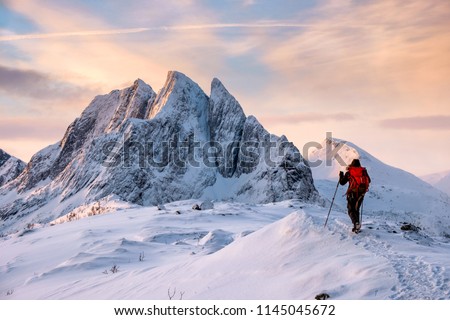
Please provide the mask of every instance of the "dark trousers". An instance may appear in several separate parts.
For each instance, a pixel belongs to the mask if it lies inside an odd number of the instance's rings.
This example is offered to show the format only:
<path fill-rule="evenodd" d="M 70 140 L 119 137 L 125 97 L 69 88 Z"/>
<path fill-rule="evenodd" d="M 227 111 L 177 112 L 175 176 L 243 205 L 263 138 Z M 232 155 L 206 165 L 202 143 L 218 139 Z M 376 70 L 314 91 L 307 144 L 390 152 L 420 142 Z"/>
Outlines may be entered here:
<path fill-rule="evenodd" d="M 360 223 L 360 208 L 362 204 L 364 199 L 364 195 L 360 195 L 357 193 L 353 192 L 349 192 L 347 195 L 347 204 L 348 214 L 354 226 L 356 223 Z"/>

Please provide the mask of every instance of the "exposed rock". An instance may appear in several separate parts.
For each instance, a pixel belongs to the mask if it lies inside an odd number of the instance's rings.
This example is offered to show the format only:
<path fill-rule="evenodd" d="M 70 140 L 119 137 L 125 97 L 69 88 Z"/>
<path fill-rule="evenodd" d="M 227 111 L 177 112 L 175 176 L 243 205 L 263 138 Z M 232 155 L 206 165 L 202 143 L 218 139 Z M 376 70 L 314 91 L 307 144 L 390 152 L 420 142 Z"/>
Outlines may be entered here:
<path fill-rule="evenodd" d="M 316 301 L 317 300 L 326 300 L 330 298 L 330 295 L 326 293 L 322 293 L 315 296 Z"/>
<path fill-rule="evenodd" d="M 421 228 L 414 225 L 410 223 L 405 223 L 401 226 L 401 230 L 405 231 L 409 231 L 416 232 L 420 230 Z"/>
<path fill-rule="evenodd" d="M 0 187 L 15 179 L 25 168 L 26 164 L 22 161 L 10 155 L 1 149 L 0 150 Z"/>

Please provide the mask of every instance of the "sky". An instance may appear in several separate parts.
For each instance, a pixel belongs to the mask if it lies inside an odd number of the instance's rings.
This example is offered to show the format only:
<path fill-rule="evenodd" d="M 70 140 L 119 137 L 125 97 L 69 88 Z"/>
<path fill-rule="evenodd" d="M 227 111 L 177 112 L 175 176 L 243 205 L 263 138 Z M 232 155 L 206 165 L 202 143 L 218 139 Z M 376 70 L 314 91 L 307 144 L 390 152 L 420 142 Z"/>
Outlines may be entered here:
<path fill-rule="evenodd" d="M 334 137 L 351 141 L 386 163 L 420 175 L 450 170 L 450 2 L 446 0 L 318 0 L 284 0 L 280 1 L 246 0 L 214 1 L 199 0 L 161 1 L 129 0 L 92 1 L 84 0 L 0 0 L 0 148 L 26 161 L 39 150 L 62 139 L 67 126 L 76 118 L 95 96 L 129 86 L 139 77 L 158 91 L 164 85 L 168 70 L 178 70 L 197 82 L 208 95 L 211 81 L 216 76 L 238 100 L 247 115 L 255 115 L 269 131 L 278 135 L 284 134 L 305 154 L 308 142 L 322 142 L 330 131 Z"/>

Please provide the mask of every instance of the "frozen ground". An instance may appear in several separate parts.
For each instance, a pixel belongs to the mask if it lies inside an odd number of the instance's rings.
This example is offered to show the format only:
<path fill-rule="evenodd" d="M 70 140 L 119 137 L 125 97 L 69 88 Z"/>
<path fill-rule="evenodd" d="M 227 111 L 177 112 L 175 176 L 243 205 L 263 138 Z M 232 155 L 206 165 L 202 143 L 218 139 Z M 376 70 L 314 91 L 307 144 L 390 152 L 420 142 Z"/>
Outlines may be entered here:
<path fill-rule="evenodd" d="M 170 299 L 243 299 L 314 299 L 315 295 L 326 292 L 334 299 L 450 299 L 450 239 L 428 234 L 424 230 L 408 231 L 401 230 L 403 222 L 400 216 L 393 220 L 387 213 L 364 213 L 362 233 L 356 235 L 351 233 L 349 217 L 337 206 L 332 212 L 327 227 L 323 227 L 327 212 L 326 208 L 289 201 L 264 205 L 250 205 L 238 203 L 215 203 L 214 209 L 199 211 L 191 209 L 199 201 L 191 200 L 168 204 L 161 210 L 155 207 L 142 207 L 126 208 L 123 204 L 115 211 L 55 225 L 36 226 L 32 229 L 0 238 L 0 299 Z"/>

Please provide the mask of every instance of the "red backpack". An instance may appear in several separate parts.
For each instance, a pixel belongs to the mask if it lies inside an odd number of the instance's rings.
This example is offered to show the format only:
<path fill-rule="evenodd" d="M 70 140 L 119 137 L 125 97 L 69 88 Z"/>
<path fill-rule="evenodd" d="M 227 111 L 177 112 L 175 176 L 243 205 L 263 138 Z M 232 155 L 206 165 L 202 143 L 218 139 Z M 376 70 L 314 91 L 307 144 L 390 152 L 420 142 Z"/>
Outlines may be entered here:
<path fill-rule="evenodd" d="M 354 192 L 358 194 L 364 194 L 368 191 L 370 182 L 370 180 L 365 168 L 363 167 L 350 167 L 348 168 L 349 176 L 349 187 L 348 192 Z"/>

